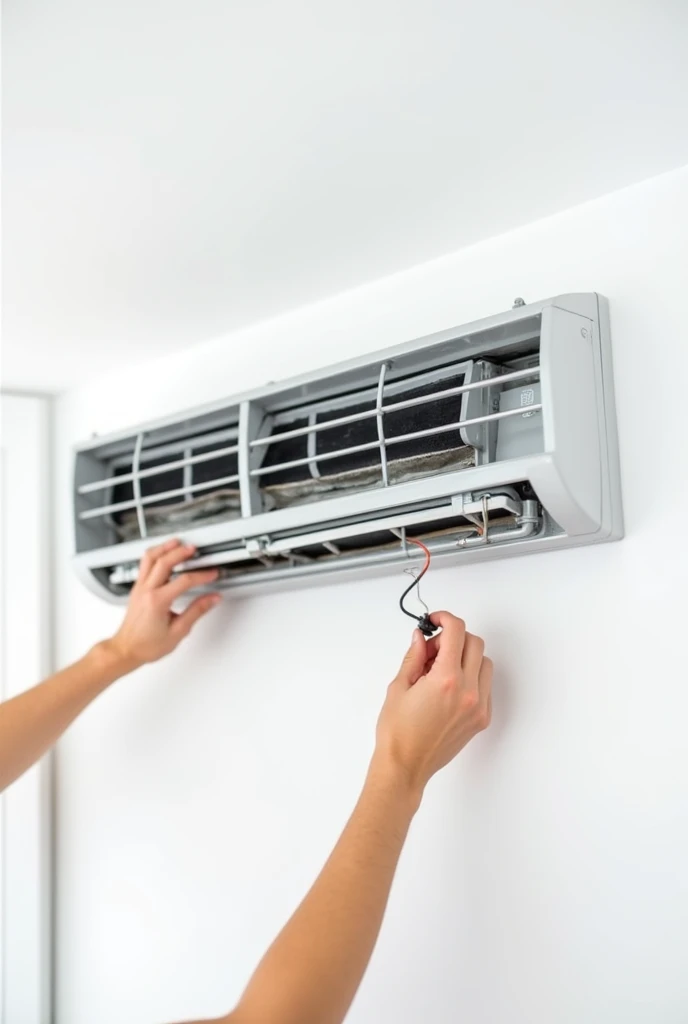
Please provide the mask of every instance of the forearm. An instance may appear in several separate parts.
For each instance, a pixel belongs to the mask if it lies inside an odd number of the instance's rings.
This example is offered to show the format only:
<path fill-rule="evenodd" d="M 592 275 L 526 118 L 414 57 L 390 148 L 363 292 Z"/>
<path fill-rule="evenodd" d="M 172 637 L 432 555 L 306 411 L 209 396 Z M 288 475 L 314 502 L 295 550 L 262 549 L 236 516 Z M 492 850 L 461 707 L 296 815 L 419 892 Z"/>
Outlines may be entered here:
<path fill-rule="evenodd" d="M 52 746 L 81 711 L 112 682 L 134 666 L 125 665 L 107 642 L 95 646 L 79 661 L 50 677 L 38 685 L 0 705 L 0 792 L 31 766 Z"/>
<path fill-rule="evenodd" d="M 399 773 L 374 758 L 359 801 L 335 849 L 306 898 L 270 948 L 257 969 L 231 1021 L 261 1024 L 338 1024 L 342 1021 L 358 988 L 376 942 L 400 853 L 419 800 Z"/>

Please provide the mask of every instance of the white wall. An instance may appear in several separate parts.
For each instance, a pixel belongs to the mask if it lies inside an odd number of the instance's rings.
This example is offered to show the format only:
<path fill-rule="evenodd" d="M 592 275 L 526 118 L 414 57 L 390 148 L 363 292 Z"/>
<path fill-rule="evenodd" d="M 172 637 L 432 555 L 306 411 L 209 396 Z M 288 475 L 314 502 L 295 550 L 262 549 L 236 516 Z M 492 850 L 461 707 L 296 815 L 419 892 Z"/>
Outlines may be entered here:
<path fill-rule="evenodd" d="M 688 219 L 688 167 L 313 307 L 151 364 L 134 377 L 116 365 L 108 378 L 60 400 L 57 444 L 59 496 L 58 654 L 63 663 L 115 627 L 120 614 L 82 590 L 69 569 L 69 443 L 330 362 L 496 312 L 520 295 L 533 300 L 564 291 L 600 290 L 611 303 L 627 537 L 621 544 L 434 572 L 424 590 L 429 603 L 459 612 L 485 637 L 497 665 L 494 724 L 432 785 L 404 853 L 379 947 L 350 1018 L 353 1024 L 584 1024 L 678 1024 L 688 1019 L 686 928 L 688 917 L 688 689 L 684 654 L 688 437 L 685 238 Z M 161 1021 L 227 1011 L 257 959 L 312 880 L 346 817 L 361 781 L 383 692 L 409 637 L 396 603 L 402 580 L 391 577 L 226 603 L 177 656 L 119 684 L 82 718 L 59 747 L 57 1024 Z"/>
<path fill-rule="evenodd" d="M 49 404 L 44 398 L 4 394 L 0 394 L 0 702 L 18 695 L 50 671 L 50 604 L 47 599 L 50 501 Z M 0 795 L 0 1024 L 47 1024 L 51 1019 L 51 847 L 51 756 L 45 757 Z"/>

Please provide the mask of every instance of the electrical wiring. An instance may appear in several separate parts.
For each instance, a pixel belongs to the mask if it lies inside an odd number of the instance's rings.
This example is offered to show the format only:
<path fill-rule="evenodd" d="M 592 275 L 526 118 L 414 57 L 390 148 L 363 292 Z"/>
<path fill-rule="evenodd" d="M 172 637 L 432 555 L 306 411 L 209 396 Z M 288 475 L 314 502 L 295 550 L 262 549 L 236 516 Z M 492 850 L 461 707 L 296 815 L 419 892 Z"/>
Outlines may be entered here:
<path fill-rule="evenodd" d="M 438 629 L 430 620 L 428 608 L 422 600 L 419 587 L 420 581 L 429 569 L 431 558 L 431 552 L 423 542 L 413 538 L 407 537 L 405 542 L 419 547 L 425 553 L 425 563 L 420 571 L 410 569 L 404 570 L 414 576 L 413 582 L 408 586 L 400 597 L 399 604 L 401 611 L 406 615 L 414 619 L 424 636 L 431 637 Z M 424 614 L 419 616 L 407 609 L 404 604 L 405 600 L 414 588 L 416 588 L 418 599 L 425 608 Z"/>

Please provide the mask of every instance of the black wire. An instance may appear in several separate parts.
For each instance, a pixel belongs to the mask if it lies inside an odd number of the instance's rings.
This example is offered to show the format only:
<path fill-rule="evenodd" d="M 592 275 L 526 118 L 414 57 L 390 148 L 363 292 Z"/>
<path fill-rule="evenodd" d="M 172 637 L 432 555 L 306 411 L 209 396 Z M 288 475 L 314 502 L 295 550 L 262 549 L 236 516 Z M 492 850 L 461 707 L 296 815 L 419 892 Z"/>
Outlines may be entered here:
<path fill-rule="evenodd" d="M 402 612 L 419 623 L 425 616 L 419 616 L 409 611 L 404 605 L 404 601 L 413 589 L 419 585 L 420 581 L 425 574 L 429 566 L 427 564 L 416 578 L 414 577 L 413 581 L 404 591 L 399 600 L 399 606 Z"/>
<path fill-rule="evenodd" d="M 399 602 L 399 606 L 402 612 L 409 617 L 413 618 L 423 635 L 427 638 L 432 637 L 438 629 L 431 621 L 427 611 L 421 616 L 416 615 L 411 612 L 405 607 L 404 602 L 406 598 L 413 588 L 418 588 L 418 599 L 423 603 L 420 594 L 419 585 L 421 580 L 430 566 L 431 554 L 427 547 L 420 541 L 408 538 L 409 542 L 421 548 L 425 555 L 425 562 L 423 567 L 418 576 L 414 576 L 413 582 L 407 587 L 401 596 Z"/>
<path fill-rule="evenodd" d="M 429 561 L 427 561 L 423 569 L 401 596 L 399 602 L 400 608 L 405 615 L 414 619 L 417 623 L 417 627 L 426 638 L 432 637 L 437 631 L 439 627 L 435 626 L 432 622 L 427 612 L 420 616 L 415 615 L 406 609 L 404 605 L 404 600 L 413 588 L 419 586 L 420 581 L 429 567 Z M 420 592 L 418 594 L 420 600 Z"/>

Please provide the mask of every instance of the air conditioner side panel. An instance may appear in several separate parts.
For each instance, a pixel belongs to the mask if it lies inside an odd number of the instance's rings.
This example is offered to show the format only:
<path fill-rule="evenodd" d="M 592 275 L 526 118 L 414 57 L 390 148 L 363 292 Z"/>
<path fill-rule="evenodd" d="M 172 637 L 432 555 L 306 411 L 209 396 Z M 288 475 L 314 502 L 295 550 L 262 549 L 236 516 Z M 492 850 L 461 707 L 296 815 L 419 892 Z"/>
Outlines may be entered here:
<path fill-rule="evenodd" d="M 544 448 L 547 458 L 531 481 L 547 511 L 569 536 L 593 534 L 602 529 L 602 477 L 600 423 L 600 405 L 604 400 L 592 320 L 552 305 L 543 309 L 540 357 L 543 412 Z"/>
<path fill-rule="evenodd" d="M 613 370 L 613 359 L 608 300 L 600 295 L 595 295 L 598 309 L 593 327 L 598 343 L 595 350 L 599 358 L 600 389 L 604 400 L 598 404 L 600 431 L 603 441 L 601 448 L 601 474 L 602 482 L 603 518 L 601 539 L 613 541 L 624 537 L 624 528 L 620 465 Z"/>

